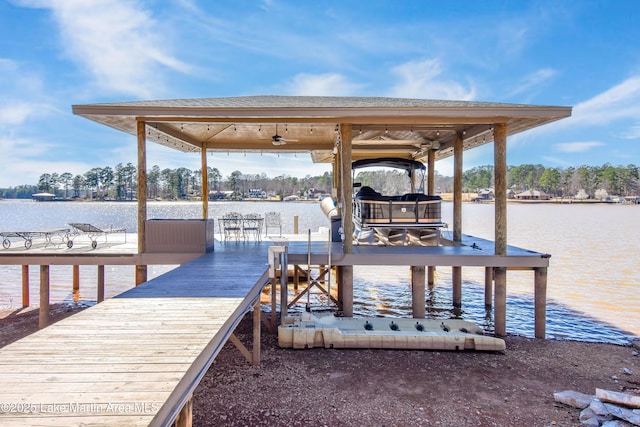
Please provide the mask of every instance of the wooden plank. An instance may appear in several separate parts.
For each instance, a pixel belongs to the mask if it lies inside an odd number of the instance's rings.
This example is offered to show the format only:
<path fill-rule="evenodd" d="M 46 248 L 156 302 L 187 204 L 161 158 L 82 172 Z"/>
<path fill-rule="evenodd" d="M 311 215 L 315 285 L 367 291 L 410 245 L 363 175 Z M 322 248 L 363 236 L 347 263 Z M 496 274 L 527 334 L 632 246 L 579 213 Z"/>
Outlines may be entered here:
<path fill-rule="evenodd" d="M 240 259 L 237 250 L 223 251 L 188 264 L 179 273 L 161 276 L 115 298 L 110 299 L 7 346 L 0 350 L 0 399 L 17 403 L 44 402 L 76 402 L 101 405 L 107 402 L 122 402 L 126 404 L 153 403 L 152 411 L 129 418 L 103 411 L 96 412 L 99 425 L 120 424 L 124 421 L 147 426 L 172 395 L 171 406 L 182 403 L 182 383 L 192 384 L 210 363 L 226 340 L 226 335 L 258 296 L 257 283 L 261 280 L 266 283 L 266 246 L 243 252 L 249 256 Z M 87 413 L 63 413 L 59 419 L 46 412 L 40 413 L 36 423 L 46 425 L 68 425 L 80 420 L 91 420 Z M 20 420 L 20 424 L 32 423 L 8 414 L 0 414 L 0 425 Z M 238 268 L 238 259 L 253 264 L 246 268 Z M 236 278 L 239 270 L 246 274 L 241 278 Z"/>

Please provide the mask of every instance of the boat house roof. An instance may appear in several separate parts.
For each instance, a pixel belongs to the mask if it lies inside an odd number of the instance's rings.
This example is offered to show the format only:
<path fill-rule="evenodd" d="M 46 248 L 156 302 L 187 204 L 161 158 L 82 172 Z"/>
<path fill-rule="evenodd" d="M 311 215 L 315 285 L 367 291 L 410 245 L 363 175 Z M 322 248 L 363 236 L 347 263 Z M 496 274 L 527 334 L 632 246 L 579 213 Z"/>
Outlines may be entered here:
<path fill-rule="evenodd" d="M 506 123 L 509 136 L 570 116 L 571 107 L 544 106 L 482 102 L 370 97 L 260 96 L 140 101 L 78 105 L 72 107 L 73 113 L 136 136 L 137 121 L 145 121 L 147 130 L 146 139 L 186 152 L 199 150 L 230 152 L 309 152 L 314 162 L 331 162 L 340 124 L 350 124 L 352 128 L 352 158 L 399 157 L 421 161 L 425 159 L 429 150 L 435 150 L 435 161 L 451 156 L 456 133 L 461 133 L 465 150 L 479 146 L 493 141 L 493 123 Z M 281 136 L 280 143 L 275 144 L 275 135 Z"/>

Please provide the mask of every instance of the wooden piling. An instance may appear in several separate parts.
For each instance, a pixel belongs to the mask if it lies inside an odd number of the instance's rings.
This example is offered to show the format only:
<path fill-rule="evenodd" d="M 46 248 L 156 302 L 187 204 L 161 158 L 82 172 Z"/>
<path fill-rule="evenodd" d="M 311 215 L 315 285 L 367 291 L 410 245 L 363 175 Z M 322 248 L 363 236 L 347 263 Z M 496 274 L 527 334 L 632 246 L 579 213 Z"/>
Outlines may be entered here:
<path fill-rule="evenodd" d="M 30 282 L 29 277 L 29 265 L 22 265 L 22 308 L 28 307 L 30 304 L 30 293 L 29 286 Z"/>
<path fill-rule="evenodd" d="M 534 332 L 536 338 L 545 339 L 546 333 L 546 300 L 547 278 L 547 267 L 539 267 L 534 269 L 534 308 L 535 328 Z"/>
<path fill-rule="evenodd" d="M 504 267 L 495 267 L 494 270 L 495 295 L 494 300 L 494 313 L 495 335 L 499 337 L 506 336 L 506 301 L 507 293 L 506 289 L 507 275 L 507 269 Z"/>
<path fill-rule="evenodd" d="M 72 266 L 73 274 L 73 291 L 74 293 L 78 291 L 79 291 L 80 280 L 79 277 L 79 265 L 74 265 Z"/>
<path fill-rule="evenodd" d="M 454 307 L 462 307 L 462 267 L 458 266 L 452 266 L 452 302 Z"/>
<path fill-rule="evenodd" d="M 434 286 L 435 282 L 435 266 L 429 266 L 427 272 L 427 282 L 430 289 Z"/>
<path fill-rule="evenodd" d="M 488 308 L 492 306 L 493 292 L 493 267 L 485 267 L 485 307 Z"/>
<path fill-rule="evenodd" d="M 97 268 L 97 302 L 99 303 L 103 301 L 104 301 L 105 283 L 105 270 L 104 265 L 98 265 Z"/>
<path fill-rule="evenodd" d="M 40 297 L 39 320 L 39 328 L 43 328 L 49 325 L 49 312 L 50 311 L 49 304 L 50 282 L 50 265 L 40 265 Z"/>
<path fill-rule="evenodd" d="M 411 269 L 412 297 L 412 312 L 414 318 L 424 318 L 426 314 L 425 299 L 426 301 L 425 280 L 425 266 L 412 266 Z"/>

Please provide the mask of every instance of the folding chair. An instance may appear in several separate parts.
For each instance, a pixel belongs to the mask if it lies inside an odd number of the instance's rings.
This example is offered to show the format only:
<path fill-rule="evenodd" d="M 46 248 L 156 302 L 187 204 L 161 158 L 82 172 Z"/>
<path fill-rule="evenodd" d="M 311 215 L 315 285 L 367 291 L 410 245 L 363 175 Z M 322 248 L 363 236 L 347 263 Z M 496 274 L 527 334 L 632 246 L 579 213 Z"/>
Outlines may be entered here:
<path fill-rule="evenodd" d="M 276 226 L 279 231 L 278 237 L 282 235 L 282 230 L 281 217 L 279 212 L 272 212 L 274 211 L 265 213 L 264 223 L 265 231 L 265 236 L 267 236 L 269 227 L 275 228 Z"/>

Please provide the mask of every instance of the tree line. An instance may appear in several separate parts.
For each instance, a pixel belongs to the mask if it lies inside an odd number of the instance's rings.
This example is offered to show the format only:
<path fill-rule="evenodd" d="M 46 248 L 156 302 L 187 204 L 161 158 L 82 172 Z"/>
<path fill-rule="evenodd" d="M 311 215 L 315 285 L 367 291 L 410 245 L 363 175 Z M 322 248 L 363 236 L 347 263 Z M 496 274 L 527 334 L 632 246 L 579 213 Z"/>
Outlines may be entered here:
<path fill-rule="evenodd" d="M 632 164 L 625 166 L 614 166 L 606 162 L 603 166 L 587 166 L 560 168 L 548 167 L 538 164 L 526 164 L 518 166 L 509 166 L 507 176 L 507 186 L 516 193 L 528 190 L 541 190 L 554 197 L 570 197 L 602 199 L 610 195 L 623 196 L 639 196 L 640 171 L 636 165 Z M 474 168 L 463 172 L 463 192 L 476 192 L 482 189 L 494 187 L 494 173 L 493 166 L 488 165 Z"/>
<path fill-rule="evenodd" d="M 120 163 L 113 167 L 109 166 L 93 168 L 83 174 L 74 175 L 68 172 L 62 173 L 44 173 L 40 176 L 37 184 L 20 186 L 0 189 L 0 198 L 31 198 L 34 193 L 43 192 L 54 194 L 59 198 L 72 199 L 131 200 L 137 199 L 137 167 L 130 163 L 124 165 Z M 224 179 L 217 168 L 207 167 L 209 197 L 222 197 L 236 199 L 248 197 L 252 189 L 258 189 L 279 198 L 289 195 L 305 196 L 312 190 L 330 193 L 332 183 L 331 174 L 327 172 L 320 176 L 300 178 L 281 175 L 274 178 L 267 177 L 265 173 L 259 174 L 245 174 L 239 171 L 233 172 Z M 187 200 L 200 197 L 202 186 L 202 174 L 200 169 L 194 170 L 182 167 L 173 169 L 169 168 L 162 169 L 155 164 L 147 172 L 147 197 L 155 199 L 172 200 Z"/>
<path fill-rule="evenodd" d="M 527 164 L 508 167 L 507 186 L 516 193 L 528 190 L 541 190 L 555 197 L 571 197 L 581 194 L 583 198 L 602 198 L 608 195 L 629 196 L 640 195 L 640 172 L 638 167 L 632 164 L 617 167 L 607 163 L 601 166 L 586 166 L 562 168 L 546 167 L 542 165 Z M 81 175 L 74 175 L 70 173 L 45 173 L 40 176 L 38 183 L 0 189 L 0 198 L 31 198 L 35 192 L 49 192 L 61 198 L 128 200 L 137 198 L 137 168 L 131 163 L 119 164 L 114 167 L 95 167 Z M 208 167 L 208 186 L 211 197 L 240 198 L 248 197 L 253 189 L 259 189 L 267 194 L 282 198 L 288 195 L 305 196 L 312 191 L 330 193 L 332 185 L 332 173 L 326 172 L 320 176 L 299 178 L 282 175 L 271 178 L 264 174 L 245 174 L 236 170 L 224 178 L 217 168 Z M 200 197 L 202 187 L 200 170 L 191 170 L 187 168 L 162 169 L 155 164 L 147 173 L 147 189 L 149 198 L 169 200 L 186 200 Z M 359 174 L 356 181 L 372 187 L 385 194 L 397 194 L 409 191 L 406 176 L 396 171 L 366 171 Z M 477 192 L 482 189 L 494 187 L 494 170 L 492 165 L 473 167 L 463 173 L 463 192 Z M 453 178 L 436 173 L 434 183 L 437 192 L 449 193 L 453 191 Z"/>

